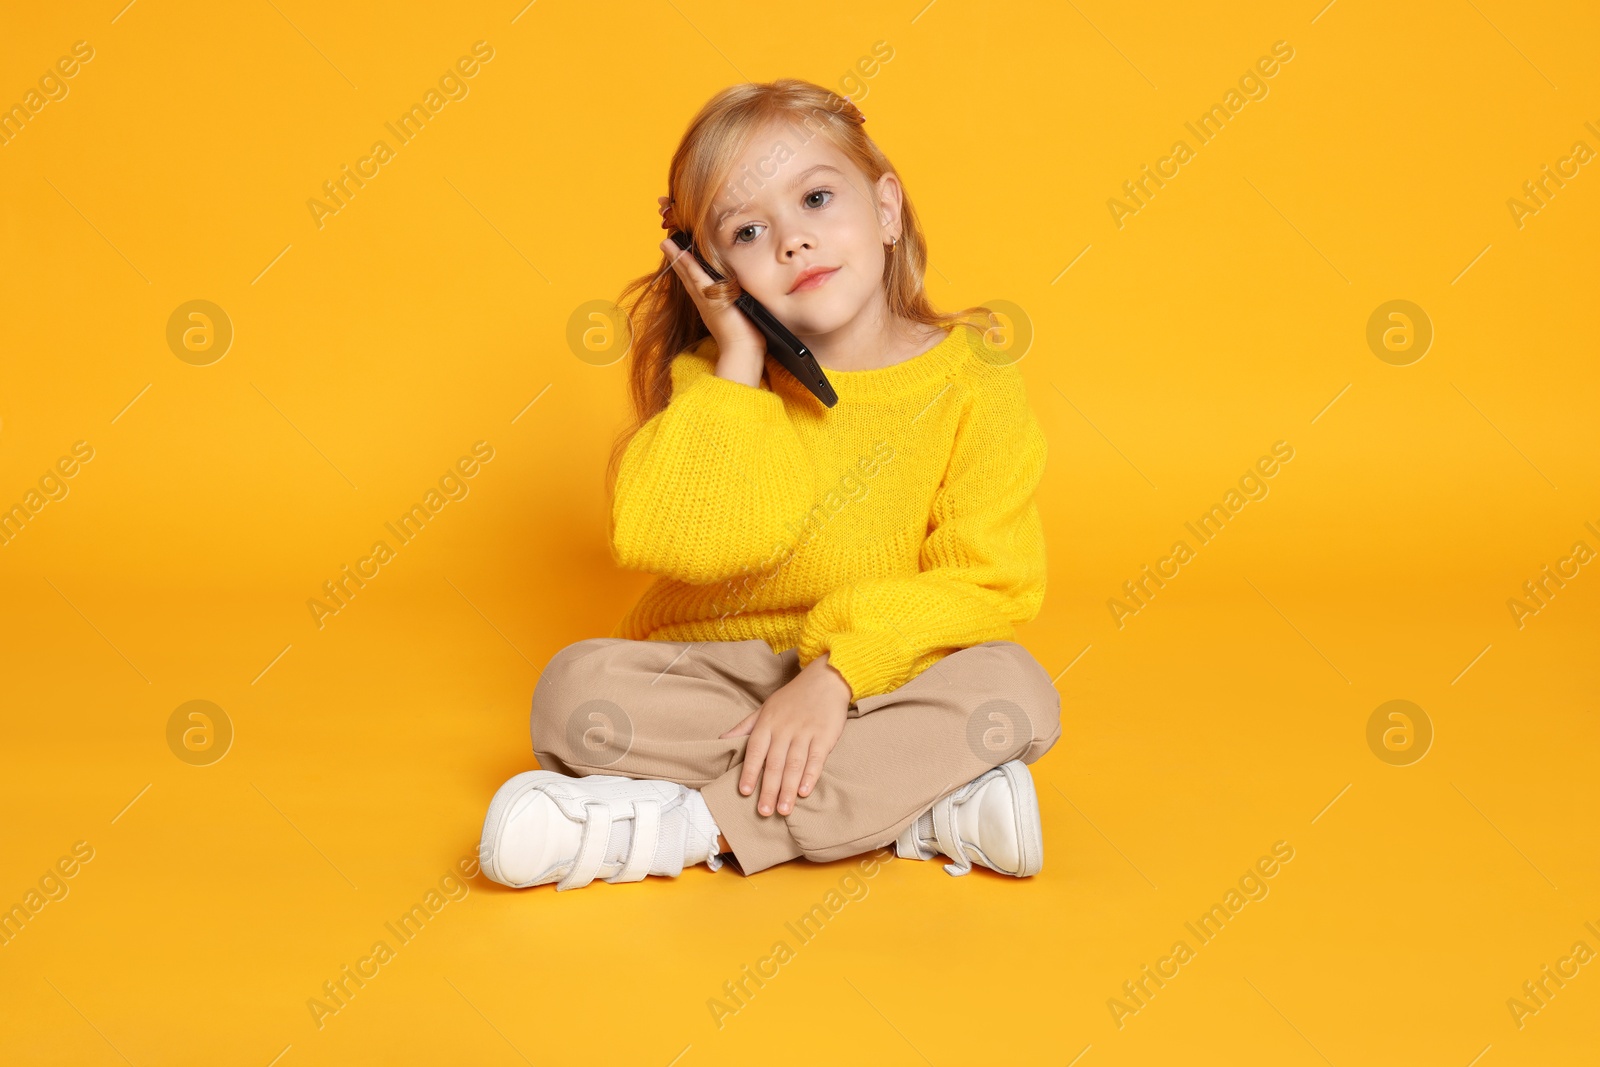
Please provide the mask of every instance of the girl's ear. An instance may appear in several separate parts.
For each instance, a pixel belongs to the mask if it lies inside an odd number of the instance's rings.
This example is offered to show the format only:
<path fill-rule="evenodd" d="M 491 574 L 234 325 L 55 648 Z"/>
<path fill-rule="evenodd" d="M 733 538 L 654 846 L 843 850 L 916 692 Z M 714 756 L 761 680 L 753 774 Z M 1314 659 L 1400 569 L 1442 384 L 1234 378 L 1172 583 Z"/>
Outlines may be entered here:
<path fill-rule="evenodd" d="M 889 243 L 889 239 L 899 233 L 903 189 L 894 172 L 885 172 L 876 183 L 878 215 L 885 234 L 885 243 Z"/>

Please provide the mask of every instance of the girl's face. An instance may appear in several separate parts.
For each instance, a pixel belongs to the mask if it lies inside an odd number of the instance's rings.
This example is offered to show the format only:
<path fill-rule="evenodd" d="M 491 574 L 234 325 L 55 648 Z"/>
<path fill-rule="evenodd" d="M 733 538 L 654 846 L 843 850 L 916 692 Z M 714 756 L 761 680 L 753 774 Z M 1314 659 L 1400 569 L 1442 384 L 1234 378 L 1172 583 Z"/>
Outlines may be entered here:
<path fill-rule="evenodd" d="M 774 123 L 755 135 L 713 204 L 712 242 L 740 285 L 801 338 L 828 336 L 867 310 L 877 316 L 887 304 L 882 281 L 889 241 L 899 233 L 900 186 L 891 172 L 874 184 L 823 136 L 786 123 Z M 807 279 L 802 276 L 817 267 L 830 272 Z"/>

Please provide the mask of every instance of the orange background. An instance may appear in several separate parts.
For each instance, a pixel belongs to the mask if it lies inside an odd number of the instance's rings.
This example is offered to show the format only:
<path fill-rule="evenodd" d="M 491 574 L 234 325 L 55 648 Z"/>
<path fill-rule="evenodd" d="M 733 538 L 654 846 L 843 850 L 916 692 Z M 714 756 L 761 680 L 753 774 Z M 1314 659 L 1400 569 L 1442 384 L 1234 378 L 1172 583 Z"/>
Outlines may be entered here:
<path fill-rule="evenodd" d="M 731 3 L 323 6 L 292 0 L 233 7 L 112 1 L 13 13 L 0 40 L 0 104 L 19 102 L 80 39 L 94 55 L 0 152 L 5 354 L 0 369 L 0 507 L 19 502 L 78 440 L 94 453 L 0 554 L 5 723 L 0 904 L 19 902 L 81 840 L 94 855 L 0 952 L 0 1060 L 24 1064 L 545 1063 L 957 1062 L 1529 1065 L 1583 1062 L 1600 1022 L 1600 967 L 1587 965 L 1519 1028 L 1506 1003 L 1581 941 L 1600 952 L 1595 822 L 1597 567 L 1590 562 L 1519 628 L 1506 602 L 1600 527 L 1593 289 L 1600 183 L 1591 161 L 1520 228 L 1506 203 L 1581 141 L 1600 150 L 1594 12 L 1580 4 L 1262 4 L 1229 7 L 828 3 L 769 11 Z M 1044 612 L 1018 635 L 1058 680 L 1066 729 L 1035 771 L 1048 844 L 1045 871 L 1027 882 L 892 859 L 855 883 L 856 864 L 788 864 L 751 878 L 694 869 L 675 882 L 509 892 L 478 878 L 319 1030 L 306 1004 L 472 849 L 497 784 L 532 765 L 525 714 L 540 667 L 564 645 L 609 632 L 650 578 L 615 570 L 605 544 L 604 454 L 624 415 L 624 367 L 568 345 L 573 313 L 659 263 L 656 204 L 671 151 L 696 108 L 725 84 L 782 75 L 853 92 L 928 225 L 931 297 L 946 309 L 1009 300 L 1035 331 L 1021 366 L 1051 451 L 1041 495 L 1052 567 Z M 1269 486 L 1119 629 L 1106 605 L 1279 440 L 1295 449 Z M 306 605 L 481 440 L 494 458 L 320 630 Z M 307 205 L 480 40 L 494 50 L 453 99 L 320 228 Z M 1280 840 L 1295 857 L 1135 1015 L 1107 1006 Z M 861 891 L 720 1029 L 706 1004 L 841 884 Z M 188 700 L 214 702 L 235 734 L 220 762 L 188 766 L 168 747 L 168 720 Z M 1396 298 L 1421 307 L 1435 333 L 1422 359 L 1396 367 L 1367 347 L 1368 318 Z M 196 298 L 221 307 L 235 334 L 222 359 L 192 366 L 167 345 L 168 319 Z M 1435 735 L 1422 760 L 1397 767 L 1367 745 L 1368 718 L 1396 698 L 1417 705 Z M 1185 130 L 1281 40 L 1294 54 L 1207 145 Z M 1106 203 L 1182 137 L 1195 156 L 1120 229 Z"/>

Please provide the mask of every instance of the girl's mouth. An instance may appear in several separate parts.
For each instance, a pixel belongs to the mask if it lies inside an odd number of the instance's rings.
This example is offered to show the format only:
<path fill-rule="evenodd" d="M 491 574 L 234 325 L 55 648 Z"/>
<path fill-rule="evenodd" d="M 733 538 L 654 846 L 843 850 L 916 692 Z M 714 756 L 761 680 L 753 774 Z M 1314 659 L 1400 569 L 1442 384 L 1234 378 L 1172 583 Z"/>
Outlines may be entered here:
<path fill-rule="evenodd" d="M 789 292 L 795 293 L 821 287 L 836 273 L 839 268 L 832 268 L 827 270 L 807 275 Z"/>

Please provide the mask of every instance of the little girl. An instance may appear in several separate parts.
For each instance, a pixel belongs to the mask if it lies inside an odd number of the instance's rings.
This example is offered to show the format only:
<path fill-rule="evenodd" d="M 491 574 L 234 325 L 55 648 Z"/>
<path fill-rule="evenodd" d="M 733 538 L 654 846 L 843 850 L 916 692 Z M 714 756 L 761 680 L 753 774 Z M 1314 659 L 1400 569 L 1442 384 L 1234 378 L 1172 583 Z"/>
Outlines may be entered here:
<path fill-rule="evenodd" d="M 1047 452 L 1015 362 L 988 342 L 989 309 L 940 315 L 922 290 L 927 247 L 899 175 L 866 132 L 859 108 L 813 83 L 785 79 L 730 87 L 710 100 L 690 125 L 671 162 L 662 226 L 686 232 L 725 281 L 715 284 L 692 256 L 663 239 L 664 267 L 633 282 L 631 392 L 638 423 L 618 440 L 607 471 L 611 548 L 618 565 L 658 575 L 611 635 L 570 644 L 553 657 L 533 693 L 531 738 L 541 768 L 510 778 L 491 800 L 480 846 L 481 870 L 508 887 L 632 881 L 731 860 L 745 876 L 793 858 L 834 861 L 894 843 L 899 857 L 947 856 L 950 875 L 981 865 L 1020 878 L 1041 870 L 1043 837 L 1030 764 L 1060 738 L 1060 699 L 1047 672 L 1014 640 L 1014 625 L 1036 617 L 1046 588 L 1045 540 L 1034 496 Z M 764 337 L 732 300 L 747 291 L 812 350 L 839 398 L 828 408 L 766 352 Z"/>

